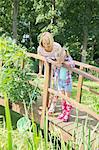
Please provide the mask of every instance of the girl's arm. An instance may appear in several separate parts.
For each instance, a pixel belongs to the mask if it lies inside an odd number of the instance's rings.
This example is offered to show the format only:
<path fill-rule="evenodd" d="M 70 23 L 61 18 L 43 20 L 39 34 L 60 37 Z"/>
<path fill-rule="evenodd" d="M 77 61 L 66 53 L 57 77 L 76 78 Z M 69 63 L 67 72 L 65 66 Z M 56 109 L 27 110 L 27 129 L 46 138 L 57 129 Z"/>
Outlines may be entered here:
<path fill-rule="evenodd" d="M 69 67 L 74 68 L 75 66 L 75 65 L 71 56 L 68 56 L 65 62 L 66 66 Z"/>

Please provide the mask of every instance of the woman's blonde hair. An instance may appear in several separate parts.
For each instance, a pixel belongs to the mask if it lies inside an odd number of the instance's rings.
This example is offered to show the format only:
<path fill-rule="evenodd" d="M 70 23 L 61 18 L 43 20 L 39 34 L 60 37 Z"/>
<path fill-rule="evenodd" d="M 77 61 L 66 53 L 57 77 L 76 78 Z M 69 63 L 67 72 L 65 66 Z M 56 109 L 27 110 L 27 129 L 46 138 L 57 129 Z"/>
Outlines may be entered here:
<path fill-rule="evenodd" d="M 48 39 L 49 46 L 51 46 L 52 48 L 54 40 L 52 34 L 48 32 L 45 32 L 41 34 L 39 44 L 41 46 L 43 46 L 43 40 Z"/>

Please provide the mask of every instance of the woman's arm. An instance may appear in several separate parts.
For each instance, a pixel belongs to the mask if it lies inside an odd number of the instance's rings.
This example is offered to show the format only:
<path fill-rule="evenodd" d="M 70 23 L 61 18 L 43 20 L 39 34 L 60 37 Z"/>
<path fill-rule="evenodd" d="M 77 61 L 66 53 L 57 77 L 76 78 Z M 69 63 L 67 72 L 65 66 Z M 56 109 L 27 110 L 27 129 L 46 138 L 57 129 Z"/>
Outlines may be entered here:
<path fill-rule="evenodd" d="M 39 61 L 39 75 L 42 75 L 42 71 L 44 63 L 40 60 Z M 37 52 L 40 56 L 41 55 L 40 52 L 40 45 L 37 50 Z"/>

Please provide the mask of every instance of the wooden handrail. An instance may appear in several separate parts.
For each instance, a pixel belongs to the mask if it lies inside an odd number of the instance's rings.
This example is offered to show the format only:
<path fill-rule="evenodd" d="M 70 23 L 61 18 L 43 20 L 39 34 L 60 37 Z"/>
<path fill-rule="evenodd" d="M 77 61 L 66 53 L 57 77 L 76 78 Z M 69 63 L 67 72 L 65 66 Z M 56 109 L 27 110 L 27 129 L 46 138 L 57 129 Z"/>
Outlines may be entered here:
<path fill-rule="evenodd" d="M 81 69 L 75 68 L 68 68 L 68 70 L 72 71 L 80 75 L 81 75 L 86 78 L 98 83 L 99 85 L 99 78 L 96 77 L 85 72 L 80 70 Z"/>
<path fill-rule="evenodd" d="M 99 73 L 99 68 L 91 65 L 87 64 L 74 60 L 73 63 L 74 61 L 75 65 L 85 67 L 83 68 L 87 68 L 91 70 L 95 71 Z"/>
<path fill-rule="evenodd" d="M 81 69 L 75 68 L 69 68 L 68 66 L 68 70 L 72 71 L 78 74 L 83 76 L 84 77 L 93 81 L 99 83 L 99 78 L 96 77 L 85 72 L 80 70 Z M 46 59 L 42 56 L 38 54 L 30 53 L 26 53 L 28 57 L 32 57 L 36 59 L 38 59 L 46 62 Z M 48 62 L 54 65 L 55 65 L 54 60 L 53 63 L 49 61 L 51 60 L 48 61 Z M 89 64 L 88 66 L 90 66 Z M 95 68 L 97 68 L 96 66 Z M 65 66 L 65 63 L 64 64 Z"/>
<path fill-rule="evenodd" d="M 99 95 L 99 92 L 97 92 L 91 87 L 84 85 L 82 85 L 82 89 L 86 90 L 97 95 Z M 73 86 L 76 87 L 77 87 L 77 84 L 73 83 Z"/>

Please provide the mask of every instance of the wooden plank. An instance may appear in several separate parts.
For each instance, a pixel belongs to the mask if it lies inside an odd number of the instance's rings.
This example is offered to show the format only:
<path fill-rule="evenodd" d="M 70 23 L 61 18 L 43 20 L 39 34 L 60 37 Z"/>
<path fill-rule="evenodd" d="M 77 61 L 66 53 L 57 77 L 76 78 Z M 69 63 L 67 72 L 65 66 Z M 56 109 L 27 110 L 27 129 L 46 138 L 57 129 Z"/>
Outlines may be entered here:
<path fill-rule="evenodd" d="M 83 90 L 84 89 L 88 91 L 97 95 L 99 95 L 99 93 L 95 91 L 89 87 L 89 89 L 87 86 L 83 86 Z"/>
<path fill-rule="evenodd" d="M 99 115 L 94 112 L 87 107 L 86 105 L 82 104 L 79 103 L 70 98 L 65 95 L 60 93 L 53 89 L 49 88 L 48 91 L 52 94 L 54 94 L 62 98 L 64 98 L 71 103 L 73 107 L 77 108 L 78 110 L 83 111 L 89 114 L 98 120 L 99 120 Z"/>
<path fill-rule="evenodd" d="M 61 120 L 57 119 L 57 117 L 49 116 L 48 115 L 48 120 L 52 123 L 56 125 L 57 125 L 57 126 L 62 128 L 61 124 L 63 124 L 64 127 L 67 123 L 68 127 L 70 124 L 73 124 L 73 122 L 67 122 L 65 123 Z"/>
<path fill-rule="evenodd" d="M 69 140 L 71 140 L 72 136 L 64 131 L 65 130 L 60 129 L 59 127 L 54 125 L 53 123 L 49 122 L 49 131 L 53 133 L 53 132 L 56 133 L 56 137 L 57 135 L 60 139 L 65 141 L 65 142 Z"/>
<path fill-rule="evenodd" d="M 78 125 L 78 127 L 81 126 L 81 123 L 78 123 L 78 124 L 74 122 L 69 121 L 71 122 L 67 121 L 69 122 L 64 122 L 61 120 L 57 119 L 57 117 L 48 117 L 48 120 L 54 124 L 55 125 L 62 129 L 66 132 L 67 132 L 72 129 L 76 128 Z"/>
<path fill-rule="evenodd" d="M 99 95 L 99 93 L 95 91 L 96 90 L 91 87 L 84 85 L 82 85 L 82 89 L 86 90 L 94 94 Z M 77 84 L 73 83 L 73 86 L 76 87 L 77 87 Z"/>
<path fill-rule="evenodd" d="M 81 69 L 75 68 L 68 68 L 68 70 L 72 71 L 80 75 L 82 75 L 82 76 L 95 82 L 98 84 L 99 84 L 99 78 L 96 77 L 85 72 L 80 70 Z"/>
<path fill-rule="evenodd" d="M 76 130 L 76 132 L 78 128 L 82 126 L 81 125 L 79 122 L 78 124 L 74 122 L 73 123 L 68 126 L 69 125 L 65 125 L 63 128 L 65 131 L 72 135 L 73 132 L 72 131 Z"/>
<path fill-rule="evenodd" d="M 76 98 L 78 102 L 81 102 L 82 90 L 83 80 L 83 76 L 81 75 L 79 75 L 78 83 L 77 88 L 77 93 Z M 83 68 L 84 67 L 80 66 L 80 70 L 83 70 Z"/>
<path fill-rule="evenodd" d="M 99 72 L 99 68 L 92 65 L 87 64 L 74 60 L 75 65 L 84 67 L 85 68 L 89 68 L 87 69 L 93 70 L 97 72 Z"/>
<path fill-rule="evenodd" d="M 87 77 L 86 78 L 99 83 L 99 79 L 95 77 L 94 76 L 87 73 L 83 71 L 79 71 L 81 70 L 77 68 L 68 68 L 68 70 L 72 71 L 83 76 L 83 77 Z M 46 62 L 46 59 L 42 56 L 38 54 L 30 53 L 26 53 L 28 57 L 33 57 L 33 58 L 41 60 Z M 56 62 L 49 59 L 48 62 L 54 65 L 56 65 Z M 65 66 L 65 61 L 64 64 Z"/>

